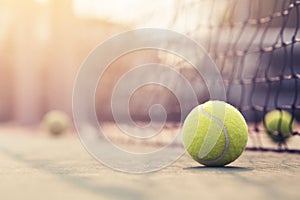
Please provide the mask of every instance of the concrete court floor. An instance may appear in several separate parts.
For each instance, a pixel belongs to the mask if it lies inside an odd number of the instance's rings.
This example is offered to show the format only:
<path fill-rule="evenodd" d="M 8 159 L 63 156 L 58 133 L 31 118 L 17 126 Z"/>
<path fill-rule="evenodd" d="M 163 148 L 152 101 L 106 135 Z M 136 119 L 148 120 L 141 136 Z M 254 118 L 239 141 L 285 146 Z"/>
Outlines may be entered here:
<path fill-rule="evenodd" d="M 74 200 L 115 199 L 241 199 L 247 200 L 276 199 L 300 199 L 300 155 L 296 154 L 267 152 L 259 152 L 245 151 L 239 159 L 225 168 L 210 168 L 201 166 L 189 157 L 185 155 L 168 167 L 156 172 L 137 175 L 118 172 L 104 166 L 89 155 L 80 142 L 76 134 L 71 134 L 57 138 L 41 133 L 39 129 L 32 129 L 10 126 L 0 126 L 0 199 L 7 200 L 39 200 L 70 199 Z"/>

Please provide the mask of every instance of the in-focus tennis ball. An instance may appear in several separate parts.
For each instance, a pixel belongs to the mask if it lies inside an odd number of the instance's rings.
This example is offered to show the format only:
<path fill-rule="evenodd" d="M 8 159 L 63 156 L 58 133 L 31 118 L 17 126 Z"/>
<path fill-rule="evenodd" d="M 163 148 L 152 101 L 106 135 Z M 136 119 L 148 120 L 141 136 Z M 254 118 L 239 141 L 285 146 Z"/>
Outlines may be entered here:
<path fill-rule="evenodd" d="M 208 166 L 224 166 L 234 161 L 241 155 L 245 148 L 248 140 L 248 129 L 246 121 L 240 112 L 234 107 L 229 104 L 222 101 L 209 101 L 196 107 L 189 113 L 184 122 L 182 131 L 183 137 L 183 144 L 188 153 L 190 154 L 193 159 L 202 164 Z"/>
<path fill-rule="evenodd" d="M 67 114 L 61 111 L 57 110 L 53 110 L 47 113 L 46 114 L 43 119 L 43 123 L 49 132 L 54 135 L 58 135 L 64 133 L 69 127 L 70 120 Z"/>
<path fill-rule="evenodd" d="M 281 110 L 274 110 L 267 113 L 264 118 L 265 122 L 264 124 L 268 134 L 273 141 L 276 142 L 284 142 L 286 139 L 290 137 L 292 132 L 295 125 L 295 121 L 294 119 L 292 123 L 292 117 L 290 113 L 286 111 Z"/>

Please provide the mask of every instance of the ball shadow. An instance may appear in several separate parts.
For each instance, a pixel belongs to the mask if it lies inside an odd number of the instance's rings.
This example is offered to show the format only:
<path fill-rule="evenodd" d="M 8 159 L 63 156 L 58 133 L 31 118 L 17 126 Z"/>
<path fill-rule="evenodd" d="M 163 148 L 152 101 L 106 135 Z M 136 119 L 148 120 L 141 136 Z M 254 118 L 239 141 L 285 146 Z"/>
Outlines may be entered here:
<path fill-rule="evenodd" d="M 244 167 L 232 166 L 216 167 L 199 166 L 195 166 L 197 167 L 191 167 L 183 168 L 184 170 L 195 171 L 215 171 L 232 172 L 241 172 L 252 171 L 253 169 L 254 168 Z"/>

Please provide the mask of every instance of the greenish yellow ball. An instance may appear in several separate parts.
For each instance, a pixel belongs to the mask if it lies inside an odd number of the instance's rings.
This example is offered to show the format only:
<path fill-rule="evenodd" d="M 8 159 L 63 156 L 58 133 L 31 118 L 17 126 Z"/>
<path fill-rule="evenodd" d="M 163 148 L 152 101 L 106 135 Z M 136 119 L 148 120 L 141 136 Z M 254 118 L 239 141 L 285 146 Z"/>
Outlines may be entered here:
<path fill-rule="evenodd" d="M 184 122 L 182 130 L 183 144 L 188 153 L 190 154 L 193 159 L 202 164 L 208 166 L 224 166 L 234 161 L 241 155 L 245 148 L 248 140 L 248 129 L 247 124 L 243 116 L 236 108 L 229 104 L 222 101 L 209 101 L 196 107 L 189 113 Z"/>
<path fill-rule="evenodd" d="M 264 118 L 264 124 L 268 134 L 273 141 L 276 142 L 283 142 L 287 140 L 291 135 L 292 132 L 295 125 L 295 120 L 293 120 L 291 115 L 289 112 L 282 110 L 274 110 L 267 113 Z"/>
<path fill-rule="evenodd" d="M 43 123 L 45 127 L 48 131 L 49 132 L 54 135 L 59 135 L 63 133 L 68 129 L 70 124 L 70 120 L 67 114 L 61 111 L 57 110 L 53 110 L 47 113 L 46 113 L 43 119 Z"/>

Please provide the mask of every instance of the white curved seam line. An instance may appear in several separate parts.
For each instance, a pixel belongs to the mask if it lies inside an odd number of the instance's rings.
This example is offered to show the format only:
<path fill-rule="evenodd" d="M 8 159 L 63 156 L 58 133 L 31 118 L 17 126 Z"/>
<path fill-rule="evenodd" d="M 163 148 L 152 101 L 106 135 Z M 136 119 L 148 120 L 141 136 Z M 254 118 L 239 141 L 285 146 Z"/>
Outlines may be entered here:
<path fill-rule="evenodd" d="M 202 159 L 198 157 L 200 160 L 205 162 L 210 163 L 216 162 L 220 160 L 224 157 L 227 152 L 229 148 L 229 135 L 225 126 L 220 120 L 220 119 L 217 118 L 207 112 L 201 107 L 200 108 L 201 112 L 208 117 L 210 117 L 218 123 L 218 124 L 222 129 L 224 133 L 225 137 L 225 147 L 221 155 L 218 157 L 212 160 L 208 160 Z"/>

